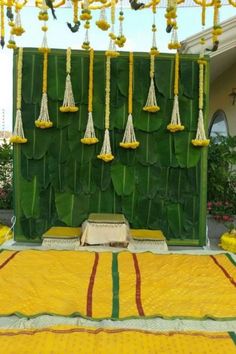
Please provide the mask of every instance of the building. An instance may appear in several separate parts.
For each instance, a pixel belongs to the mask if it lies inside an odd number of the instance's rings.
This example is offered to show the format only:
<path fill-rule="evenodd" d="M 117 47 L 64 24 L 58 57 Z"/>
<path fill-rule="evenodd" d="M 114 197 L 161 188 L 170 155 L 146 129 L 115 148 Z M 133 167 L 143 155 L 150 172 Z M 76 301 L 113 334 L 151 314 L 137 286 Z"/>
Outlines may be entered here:
<path fill-rule="evenodd" d="M 214 52 L 208 52 L 210 56 L 210 107 L 208 121 L 209 119 L 209 132 L 212 137 L 216 134 L 236 136 L 236 29 L 236 17 L 233 17 L 221 23 L 223 29 L 223 33 L 220 37 L 220 42 L 218 50 Z M 211 35 L 211 29 L 207 29 L 192 36 L 183 41 L 181 52 L 184 53 L 195 54 L 200 52 L 200 38 L 205 36 L 206 42 L 206 48 L 212 48 Z"/>

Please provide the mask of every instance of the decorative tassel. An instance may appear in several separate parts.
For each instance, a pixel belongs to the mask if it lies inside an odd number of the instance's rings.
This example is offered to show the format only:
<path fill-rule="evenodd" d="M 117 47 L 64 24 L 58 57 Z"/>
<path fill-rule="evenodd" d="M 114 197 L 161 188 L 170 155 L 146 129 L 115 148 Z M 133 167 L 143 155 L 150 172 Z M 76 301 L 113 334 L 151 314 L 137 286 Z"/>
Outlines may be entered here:
<path fill-rule="evenodd" d="M 99 140 L 96 138 L 94 126 L 92 113 L 93 107 L 93 75 L 94 55 L 94 51 L 92 48 L 90 51 L 89 76 L 89 81 L 88 100 L 88 119 L 86 129 L 84 136 L 80 141 L 84 144 L 88 144 L 88 145 L 97 143 Z"/>
<path fill-rule="evenodd" d="M 154 75 L 155 56 L 156 55 L 150 55 L 150 78 L 151 80 L 148 95 L 146 103 L 143 109 L 145 111 L 154 113 L 159 111 L 160 109 L 160 108 L 157 104 L 156 96 L 155 92 Z"/>
<path fill-rule="evenodd" d="M 11 31 L 11 33 L 12 35 L 21 36 L 25 31 L 23 27 L 22 27 L 20 11 L 22 9 L 23 5 L 17 3 L 15 6 L 15 11 L 16 15 L 15 19 L 15 23 Z"/>
<path fill-rule="evenodd" d="M 38 48 L 39 51 L 43 53 L 47 52 L 48 54 L 50 51 L 50 47 L 49 49 L 47 39 L 47 35 L 46 33 L 48 29 L 47 25 L 48 17 L 46 1 L 44 0 L 43 0 L 41 10 L 38 17 L 40 21 L 44 21 L 44 25 L 41 28 L 44 33 L 41 47 Z"/>
<path fill-rule="evenodd" d="M 210 140 L 206 138 L 205 130 L 204 126 L 203 113 L 202 109 L 199 109 L 198 124 L 197 129 L 196 138 L 192 140 L 192 144 L 195 146 L 208 146 L 210 142 Z"/>
<path fill-rule="evenodd" d="M 168 44 L 168 48 L 171 49 L 177 49 L 181 48 L 181 45 L 179 41 L 178 42 L 177 27 L 176 22 L 173 27 L 171 38 L 171 42 Z"/>
<path fill-rule="evenodd" d="M 108 162 L 114 159 L 114 157 L 112 154 L 110 142 L 109 128 L 110 122 L 110 72 L 111 74 L 110 66 L 110 62 L 111 58 L 108 56 L 106 60 L 106 86 L 105 90 L 106 94 L 105 101 L 105 131 L 103 144 L 99 155 L 97 155 L 97 158 L 101 159 L 105 162 Z"/>
<path fill-rule="evenodd" d="M 108 50 L 105 53 L 106 56 L 112 58 L 118 57 L 120 54 L 118 51 L 117 53 L 115 41 L 117 37 L 116 38 L 114 26 L 115 26 L 115 12 L 116 0 L 111 0 L 111 22 L 112 26 L 111 31 L 109 34 L 110 39 L 109 46 Z"/>
<path fill-rule="evenodd" d="M 43 92 L 42 96 L 41 105 L 40 114 L 38 118 L 35 122 L 35 126 L 39 128 L 44 129 L 49 128 L 53 126 L 53 124 L 50 120 L 48 111 L 48 107 L 47 88 L 47 76 L 48 56 L 48 52 L 46 51 L 44 52 L 43 71 Z"/>
<path fill-rule="evenodd" d="M 22 119 L 21 112 L 21 103 L 22 97 L 21 93 L 22 87 L 22 75 L 23 55 L 23 48 L 19 48 L 18 58 L 17 69 L 17 101 L 16 103 L 17 109 L 15 122 L 14 129 L 13 133 L 10 139 L 10 142 L 15 143 L 26 143 L 27 141 L 24 134 Z"/>
<path fill-rule="evenodd" d="M 67 50 L 67 54 L 66 69 L 67 75 L 66 79 L 64 97 L 63 104 L 60 108 L 60 111 L 63 112 L 76 112 L 78 111 L 78 107 L 75 106 L 74 96 L 73 93 L 71 79 L 70 72 L 71 74 L 71 48 L 68 48 Z"/>
<path fill-rule="evenodd" d="M 129 113 L 125 131 L 124 134 L 122 142 L 119 145 L 124 148 L 128 149 L 129 148 L 135 149 L 139 146 L 139 142 L 136 139 L 133 123 L 132 112 L 133 107 L 132 103 L 133 97 L 133 53 L 130 53 L 129 58 L 129 88 L 128 105 L 128 109 Z"/>
<path fill-rule="evenodd" d="M 175 132 L 184 130 L 184 126 L 182 125 L 181 124 L 179 109 L 178 93 L 179 91 L 179 56 L 178 52 L 176 52 L 175 61 L 175 71 L 174 90 L 174 101 L 171 119 L 171 123 L 167 126 L 167 128 L 170 132 L 175 133 Z"/>
<path fill-rule="evenodd" d="M 120 0 L 120 4 L 119 21 L 119 34 L 116 39 L 115 42 L 116 46 L 117 44 L 119 48 L 123 47 L 126 41 L 126 38 L 123 33 L 123 26 L 124 16 L 122 0 Z"/>
<path fill-rule="evenodd" d="M 100 16 L 98 21 L 96 21 L 96 24 L 101 30 L 106 31 L 110 28 L 110 24 L 107 21 L 106 12 L 105 8 L 102 8 L 100 12 Z"/>

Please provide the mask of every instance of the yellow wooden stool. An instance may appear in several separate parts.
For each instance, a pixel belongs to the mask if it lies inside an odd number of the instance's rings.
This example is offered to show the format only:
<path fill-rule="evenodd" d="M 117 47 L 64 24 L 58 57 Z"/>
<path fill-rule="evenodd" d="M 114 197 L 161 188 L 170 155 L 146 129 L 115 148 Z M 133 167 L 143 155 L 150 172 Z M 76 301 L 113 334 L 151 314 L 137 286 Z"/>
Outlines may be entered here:
<path fill-rule="evenodd" d="M 132 240 L 130 245 L 130 249 L 139 250 L 149 250 L 153 249 L 163 251 L 167 251 L 168 249 L 165 236 L 164 235 L 161 230 L 138 229 L 137 229 L 130 229 L 130 235 Z"/>
<path fill-rule="evenodd" d="M 42 235 L 43 239 L 42 246 L 47 249 L 67 249 L 72 250 L 76 248 L 80 243 L 81 232 L 81 228 L 79 227 L 75 228 L 71 227 L 51 227 L 47 232 Z"/>

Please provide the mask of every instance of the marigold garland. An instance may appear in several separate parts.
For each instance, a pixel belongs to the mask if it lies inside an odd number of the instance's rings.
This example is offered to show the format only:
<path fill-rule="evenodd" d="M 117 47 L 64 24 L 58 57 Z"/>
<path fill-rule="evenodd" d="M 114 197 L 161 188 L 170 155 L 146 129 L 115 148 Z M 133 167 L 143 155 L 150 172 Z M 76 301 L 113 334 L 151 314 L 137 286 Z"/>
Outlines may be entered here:
<path fill-rule="evenodd" d="M 42 96 L 41 105 L 40 114 L 38 118 L 35 122 L 35 126 L 39 128 L 44 129 L 50 128 L 54 125 L 53 124 L 50 120 L 48 111 L 48 107 L 47 88 L 47 80 L 48 60 L 48 51 L 44 51 L 43 56 L 44 56 L 43 63 L 43 79 Z"/>
<path fill-rule="evenodd" d="M 115 44 L 119 46 L 117 47 L 123 47 L 126 41 L 126 38 L 123 33 L 123 26 L 124 16 L 122 0 L 120 0 L 120 5 L 119 18 L 119 34 L 115 40 Z"/>
<path fill-rule="evenodd" d="M 168 124 L 167 128 L 170 132 L 175 133 L 175 132 L 184 130 L 184 126 L 181 123 L 179 109 L 179 102 L 178 98 L 179 88 L 179 56 L 178 52 L 176 52 L 175 59 L 175 70 L 174 89 L 174 101 L 172 113 L 171 120 L 170 124 Z"/>
<path fill-rule="evenodd" d="M 41 47 L 38 48 L 39 51 L 43 53 L 47 52 L 48 53 L 50 52 L 50 48 L 48 47 L 47 36 L 48 27 L 47 25 L 48 17 L 46 1 L 44 0 L 43 0 L 41 10 L 38 17 L 41 21 L 44 21 L 44 23 L 41 29 L 43 33 L 43 38 L 42 42 Z"/>
<path fill-rule="evenodd" d="M 2 48 L 4 47 L 5 43 L 5 31 L 4 14 L 4 4 L 5 3 L 1 2 L 0 9 L 1 14 L 0 19 L 1 19 L 0 34 L 0 43 Z"/>
<path fill-rule="evenodd" d="M 129 148 L 134 149 L 136 149 L 140 144 L 136 139 L 136 138 L 134 130 L 132 112 L 133 108 L 133 104 L 132 99 L 133 101 L 133 63 L 134 61 L 132 52 L 130 52 L 129 57 L 129 84 L 128 105 L 128 118 L 123 138 L 122 142 L 119 145 L 124 148 L 129 149 Z"/>
<path fill-rule="evenodd" d="M 22 76 L 23 56 L 23 48 L 19 48 L 18 56 L 17 69 L 17 90 L 16 111 L 16 116 L 14 128 L 13 133 L 10 139 L 10 142 L 14 143 L 18 143 L 22 144 L 27 142 L 27 140 L 24 135 L 23 125 L 22 120 L 21 110 L 22 90 Z"/>
<path fill-rule="evenodd" d="M 105 53 L 106 56 L 110 58 L 115 58 L 119 56 L 120 54 L 116 49 L 116 44 L 115 42 L 117 38 L 115 34 L 115 28 L 114 30 L 115 22 L 115 12 L 116 0 L 111 0 L 111 10 L 110 8 L 111 14 L 111 22 L 112 26 L 111 27 L 111 31 L 109 34 L 110 39 L 109 43 L 109 47 L 107 51 Z"/>
<path fill-rule="evenodd" d="M 199 112 L 197 130 L 195 139 L 192 140 L 192 144 L 197 147 L 201 147 L 208 146 L 210 142 L 210 140 L 206 138 L 206 135 L 204 125 L 204 119 L 203 112 L 204 104 L 203 100 L 204 90 L 204 68 L 207 64 L 207 62 L 202 54 L 200 54 L 200 57 L 198 61 L 199 67 Z"/>
<path fill-rule="evenodd" d="M 71 48 L 68 48 L 66 54 L 66 74 L 67 72 L 65 87 L 64 97 L 63 104 L 60 108 L 60 111 L 63 112 L 76 112 L 78 111 L 78 107 L 75 106 L 74 96 L 73 93 L 71 79 Z"/>
<path fill-rule="evenodd" d="M 105 162 L 109 162 L 113 160 L 115 158 L 112 154 L 110 142 L 109 128 L 110 126 L 110 85 L 111 65 L 111 60 L 110 56 L 106 56 L 106 85 L 105 90 L 106 94 L 105 99 L 105 131 L 103 143 L 102 148 L 99 155 L 97 155 L 97 158 L 101 159 Z"/>
<path fill-rule="evenodd" d="M 151 80 L 148 95 L 146 103 L 142 110 L 153 113 L 157 112 L 161 109 L 160 108 L 157 104 L 155 89 L 154 79 L 155 71 L 155 55 L 151 54 L 150 57 L 150 78 Z"/>
<path fill-rule="evenodd" d="M 87 144 L 89 145 L 97 143 L 99 140 L 96 138 L 94 126 L 92 113 L 93 109 L 93 77 L 94 57 L 94 51 L 92 48 L 90 51 L 89 74 L 89 81 L 88 100 L 88 119 L 86 129 L 84 136 L 81 140 L 82 144 Z"/>

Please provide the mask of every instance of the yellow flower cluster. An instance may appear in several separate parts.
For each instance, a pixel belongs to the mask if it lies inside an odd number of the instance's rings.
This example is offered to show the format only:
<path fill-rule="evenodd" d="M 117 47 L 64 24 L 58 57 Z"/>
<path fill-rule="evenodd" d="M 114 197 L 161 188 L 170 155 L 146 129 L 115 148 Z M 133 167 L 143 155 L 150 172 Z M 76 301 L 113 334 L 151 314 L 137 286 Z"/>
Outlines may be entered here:
<path fill-rule="evenodd" d="M 40 53 L 50 53 L 51 51 L 51 49 L 46 47 L 39 47 L 38 50 Z"/>
<path fill-rule="evenodd" d="M 175 70 L 174 87 L 174 95 L 178 95 L 179 91 L 179 56 L 178 52 L 176 52 L 175 59 Z"/>
<path fill-rule="evenodd" d="M 96 24 L 101 30 L 106 31 L 110 28 L 110 25 L 107 21 L 103 20 L 99 20 L 95 22 L 97 23 Z"/>
<path fill-rule="evenodd" d="M 105 162 L 109 162 L 113 160 L 114 158 L 115 157 L 111 154 L 101 154 L 97 155 L 97 158 L 103 160 Z"/>
<path fill-rule="evenodd" d="M 124 142 L 126 143 L 120 142 L 119 144 L 120 146 L 127 149 L 132 148 L 130 149 L 135 149 L 141 144 L 137 141 L 133 141 L 135 142 Z"/>
<path fill-rule="evenodd" d="M 44 129 L 51 128 L 53 125 L 54 124 L 50 121 L 48 121 L 36 120 L 35 122 L 35 126 L 38 128 Z"/>
<path fill-rule="evenodd" d="M 39 20 L 42 21 L 48 21 L 49 18 L 48 15 L 47 11 L 40 11 L 38 17 Z"/>
<path fill-rule="evenodd" d="M 13 136 L 10 138 L 10 142 L 13 143 L 20 143 L 20 144 L 28 142 L 27 141 L 27 139 L 20 136 Z"/>
<path fill-rule="evenodd" d="M 16 42 L 13 40 L 9 40 L 7 46 L 7 48 L 12 49 L 16 49 L 17 47 Z"/>
<path fill-rule="evenodd" d="M 167 129 L 171 132 L 174 133 L 179 131 L 183 131 L 184 130 L 184 126 L 180 124 L 171 124 L 171 123 L 167 125 Z"/>
<path fill-rule="evenodd" d="M 181 48 L 181 46 L 180 42 L 172 42 L 168 44 L 168 48 L 171 49 L 177 49 Z"/>
<path fill-rule="evenodd" d="M 108 57 L 115 58 L 119 56 L 121 54 L 119 52 L 111 50 L 107 50 L 105 53 L 106 56 Z"/>
<path fill-rule="evenodd" d="M 11 33 L 12 35 L 21 36 L 25 31 L 23 27 L 21 26 L 17 26 L 19 27 L 14 26 L 11 31 Z"/>
<path fill-rule="evenodd" d="M 92 18 L 91 11 L 88 9 L 83 9 L 81 14 L 80 17 L 81 20 L 91 20 Z"/>
<path fill-rule="evenodd" d="M 119 46 L 119 47 L 123 47 L 126 41 L 126 37 L 123 35 L 119 36 L 117 36 L 115 42 L 115 44 Z"/>
<path fill-rule="evenodd" d="M 173 26 L 175 24 L 175 20 L 177 16 L 176 9 L 176 7 L 167 7 L 165 16 L 167 20 L 167 25 L 169 25 Z"/>
<path fill-rule="evenodd" d="M 198 147 L 202 147 L 207 146 L 209 145 L 210 141 L 209 139 L 201 140 L 196 139 L 192 139 L 192 141 L 191 141 L 194 146 Z"/>
<path fill-rule="evenodd" d="M 234 229 L 230 232 L 224 233 L 221 237 L 220 241 L 220 245 L 219 246 L 226 250 L 230 252 L 236 253 L 236 230 Z"/>
<path fill-rule="evenodd" d="M 83 138 L 79 141 L 81 141 L 81 143 L 89 145 L 95 144 L 100 141 L 96 138 Z"/>
<path fill-rule="evenodd" d="M 146 106 L 142 108 L 144 109 L 142 110 L 149 112 L 154 113 L 159 111 L 160 109 L 160 107 L 158 106 Z"/>
<path fill-rule="evenodd" d="M 152 47 L 150 51 L 150 55 L 157 56 L 159 55 L 159 52 L 157 48 L 156 47 Z"/>
<path fill-rule="evenodd" d="M 90 42 L 83 42 L 82 47 L 81 45 L 82 49 L 89 50 L 90 48 Z"/>
<path fill-rule="evenodd" d="M 69 112 L 73 113 L 78 111 L 79 109 L 78 107 L 74 106 L 62 106 L 58 109 L 60 109 L 60 111 L 64 113 Z"/>

